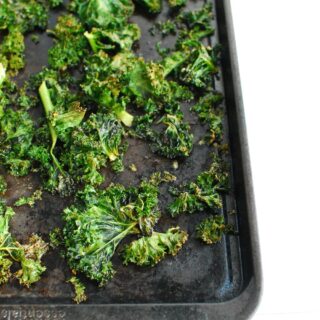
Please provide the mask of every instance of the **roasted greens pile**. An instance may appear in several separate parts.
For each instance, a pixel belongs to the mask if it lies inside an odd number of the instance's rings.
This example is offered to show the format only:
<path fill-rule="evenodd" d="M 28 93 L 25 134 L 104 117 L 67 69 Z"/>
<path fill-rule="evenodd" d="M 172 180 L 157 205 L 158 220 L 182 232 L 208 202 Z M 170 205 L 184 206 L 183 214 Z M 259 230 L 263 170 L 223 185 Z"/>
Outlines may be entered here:
<path fill-rule="evenodd" d="M 215 80 L 219 77 L 220 45 L 208 46 L 206 39 L 214 34 L 212 6 L 207 4 L 193 11 L 184 10 L 185 0 L 168 0 L 171 14 L 170 20 L 156 23 L 150 30 L 151 35 L 160 35 L 163 40 L 169 35 L 176 35 L 177 40 L 174 46 L 166 47 L 159 41 L 156 47 L 160 59 L 151 61 L 137 53 L 141 32 L 140 27 L 129 19 L 138 7 L 151 16 L 160 12 L 165 3 L 160 0 L 74 0 L 66 2 L 59 0 L 0 0 L 0 169 L 17 178 L 33 174 L 41 176 L 42 185 L 30 195 L 15 200 L 14 206 L 34 205 L 42 199 L 42 193 L 50 193 L 60 197 L 71 196 L 74 200 L 62 213 L 63 227 L 54 229 L 49 235 L 51 247 L 57 248 L 68 263 L 73 274 L 69 281 L 75 288 L 75 302 L 80 303 L 86 299 L 84 284 L 77 278 L 79 274 L 104 285 L 115 275 L 112 257 L 118 251 L 125 265 L 131 263 L 141 266 L 154 266 L 168 255 L 176 255 L 188 238 L 188 233 L 176 224 L 165 230 L 161 227 L 161 214 L 168 214 L 173 217 L 205 211 L 211 214 L 194 229 L 198 238 L 208 244 L 215 244 L 231 229 L 221 214 L 223 194 L 229 191 L 228 169 L 222 158 L 226 149 L 223 145 L 223 95 L 214 89 Z M 174 175 L 168 171 L 154 173 L 147 178 L 140 170 L 142 178 L 139 185 L 125 185 L 107 181 L 105 171 L 119 175 L 126 170 L 138 171 L 136 164 L 126 165 L 124 161 L 128 147 L 128 138 L 144 141 L 157 158 L 167 158 L 175 169 L 194 153 L 195 144 L 207 144 L 213 153 L 211 164 L 194 179 L 179 185 Z M 11 234 L 9 223 L 14 214 L 13 208 L 0 201 L 0 283 L 5 283 L 15 276 L 21 284 L 28 286 L 37 281 L 46 269 L 41 259 L 48 249 L 48 245 L 40 236 L 32 234 L 27 244 L 21 244 Z M 24 37 L 31 37 L 35 43 L 42 40 L 36 35 L 44 31 L 54 41 L 48 52 L 48 65 L 21 84 L 15 77 L 26 66 Z M 186 118 L 186 105 L 206 129 L 208 133 L 196 142 L 192 124 Z M 162 213 L 160 209 L 160 184 L 165 184 L 172 201 Z M 6 192 L 10 187 L 4 176 L 0 175 L 0 196 L 6 199 Z M 55 26 L 49 29 L 48 24 L 51 8 L 60 13 Z M 19 264 L 21 269 L 12 274 L 12 264 Z"/>

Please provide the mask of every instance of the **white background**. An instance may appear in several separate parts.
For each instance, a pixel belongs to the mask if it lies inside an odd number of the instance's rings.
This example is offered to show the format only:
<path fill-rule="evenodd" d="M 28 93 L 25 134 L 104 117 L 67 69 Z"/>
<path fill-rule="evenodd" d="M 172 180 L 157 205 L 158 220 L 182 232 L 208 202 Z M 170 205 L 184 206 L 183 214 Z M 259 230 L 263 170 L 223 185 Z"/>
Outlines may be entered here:
<path fill-rule="evenodd" d="M 298 320 L 320 319 L 320 200 L 320 151 L 320 15 L 320 0 L 231 0 L 238 52 L 254 182 L 261 247 L 264 282 L 263 297 L 253 320 Z"/>

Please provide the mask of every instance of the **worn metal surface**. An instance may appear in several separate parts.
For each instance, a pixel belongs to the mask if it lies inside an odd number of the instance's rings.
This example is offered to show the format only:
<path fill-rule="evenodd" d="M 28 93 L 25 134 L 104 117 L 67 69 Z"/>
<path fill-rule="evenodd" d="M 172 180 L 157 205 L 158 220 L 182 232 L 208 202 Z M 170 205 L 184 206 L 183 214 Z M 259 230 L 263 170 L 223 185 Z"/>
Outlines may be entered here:
<path fill-rule="evenodd" d="M 225 159 L 230 163 L 233 173 L 232 191 L 224 199 L 223 213 L 228 221 L 238 226 L 239 236 L 225 236 L 222 242 L 214 246 L 205 246 L 195 238 L 195 226 L 207 213 L 182 216 L 176 219 L 170 218 L 164 209 L 170 198 L 167 191 L 167 185 L 162 187 L 160 201 L 163 213 L 157 228 L 163 230 L 170 226 L 178 225 L 189 233 L 190 239 L 176 257 L 169 257 L 154 268 L 144 268 L 133 266 L 123 267 L 118 254 L 114 257 L 113 262 L 117 272 L 113 280 L 101 289 L 93 282 L 84 280 L 87 286 L 88 302 L 81 306 L 74 306 L 72 300 L 72 287 L 66 283 L 70 276 L 70 272 L 65 261 L 54 251 L 50 250 L 44 259 L 47 269 L 41 280 L 30 289 L 22 288 L 15 280 L 0 288 L 0 319 L 8 319 L 13 312 L 18 312 L 18 319 L 35 319 L 37 310 L 40 320 L 47 314 L 49 319 L 149 319 L 209 319 L 234 319 L 233 314 L 239 319 L 245 318 L 251 309 L 255 306 L 260 289 L 260 273 L 254 209 L 242 106 L 232 29 L 229 2 L 216 0 L 217 19 L 213 22 L 217 30 L 216 36 L 212 41 L 217 41 L 217 36 L 224 47 L 223 63 L 221 81 L 216 82 L 217 89 L 225 91 L 226 99 L 225 142 L 230 143 L 230 155 Z M 190 122 L 194 136 L 194 149 L 190 158 L 179 162 L 179 169 L 173 170 L 171 161 L 152 154 L 147 144 L 141 140 L 129 139 L 129 148 L 125 157 L 126 168 L 133 163 L 137 166 L 138 172 L 126 170 L 118 176 L 109 170 L 105 169 L 105 186 L 114 181 L 129 185 L 138 183 L 142 177 L 146 177 L 155 170 L 169 170 L 178 177 L 177 184 L 194 178 L 198 172 L 209 167 L 211 148 L 197 143 L 206 131 L 199 123 L 186 104 L 183 108 L 186 120 Z M 16 214 L 11 225 L 13 232 L 19 240 L 26 240 L 32 232 L 41 233 L 46 240 L 49 232 L 53 227 L 61 225 L 60 212 L 73 200 L 59 198 L 46 193 L 41 201 L 37 203 L 34 208 L 22 207 L 16 209 Z M 154 46 L 160 37 L 152 37 L 148 31 L 155 21 L 163 21 L 170 15 L 166 6 L 161 15 L 151 18 L 138 13 L 131 20 L 139 24 L 143 33 L 137 52 L 147 59 L 158 59 Z M 27 38 L 27 68 L 19 77 L 19 81 L 40 70 L 47 60 L 47 50 L 52 44 L 52 40 L 43 33 L 37 46 Z M 29 195 L 41 182 L 35 174 L 24 178 L 8 177 L 9 191 L 5 196 L 10 204 L 23 195 Z M 162 40 L 163 44 L 170 46 L 175 42 L 172 36 Z M 203 1 L 189 1 L 190 8 L 202 6 Z M 52 15 L 49 28 L 54 26 L 56 18 L 62 12 L 57 12 Z M 35 117 L 42 111 L 40 107 L 35 113 Z M 228 214 L 235 210 L 238 214 Z"/>

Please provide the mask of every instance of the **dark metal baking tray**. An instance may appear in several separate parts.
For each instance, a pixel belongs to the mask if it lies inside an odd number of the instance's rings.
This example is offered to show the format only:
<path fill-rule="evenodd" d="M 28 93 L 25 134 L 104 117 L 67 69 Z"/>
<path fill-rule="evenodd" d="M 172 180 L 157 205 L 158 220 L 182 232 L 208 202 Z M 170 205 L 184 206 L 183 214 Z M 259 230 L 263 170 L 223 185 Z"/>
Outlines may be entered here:
<path fill-rule="evenodd" d="M 224 207 L 222 213 L 229 222 L 235 224 L 239 232 L 237 236 L 226 236 L 221 243 L 214 246 L 204 246 L 195 239 L 195 226 L 207 213 L 179 217 L 174 221 L 164 212 L 160 227 L 164 229 L 169 226 L 178 225 L 189 232 L 190 240 L 176 257 L 167 259 L 154 268 L 123 267 L 118 256 L 113 259 L 117 272 L 115 278 L 104 288 L 98 288 L 95 283 L 87 282 L 89 301 L 82 305 L 74 305 L 72 301 L 72 291 L 70 285 L 65 282 L 70 276 L 70 272 L 64 260 L 54 251 L 49 252 L 44 259 L 48 269 L 40 281 L 30 289 L 21 288 L 15 280 L 0 288 L 0 319 L 172 319 L 176 320 L 183 319 L 247 319 L 258 305 L 261 289 L 261 273 L 257 227 L 243 107 L 230 5 L 229 0 L 214 1 L 216 36 L 209 41 L 219 41 L 223 46 L 221 79 L 215 83 L 217 89 L 224 91 L 226 116 L 225 125 L 225 141 L 230 147 L 230 152 L 225 161 L 230 163 L 232 171 L 232 191 L 224 197 Z M 12 223 L 12 229 L 18 239 L 24 240 L 33 232 L 42 233 L 45 238 L 52 228 L 61 224 L 60 213 L 72 199 L 60 199 L 45 193 L 43 200 L 33 208 L 18 208 Z M 125 164 L 136 163 L 139 172 L 135 173 L 127 170 L 119 176 L 105 170 L 106 185 L 112 181 L 118 181 L 125 184 L 138 183 L 142 176 L 147 176 L 155 170 L 172 169 L 170 161 L 153 155 L 146 144 L 140 140 L 129 139 L 129 148 L 125 160 Z M 195 147 L 191 157 L 181 163 L 176 173 L 179 183 L 194 178 L 199 171 L 208 167 L 210 160 L 208 147 L 196 143 L 204 133 L 204 128 L 197 123 L 195 116 L 188 112 L 189 106 L 184 104 L 185 118 L 191 123 L 195 138 Z M 27 67 L 18 78 L 18 82 L 40 70 L 47 62 L 47 50 L 52 44 L 52 39 L 43 34 L 38 46 L 27 37 Z M 158 58 L 153 47 L 159 38 L 150 36 L 149 30 L 155 20 L 162 21 L 169 15 L 166 7 L 162 14 L 153 20 L 139 13 L 131 19 L 139 24 L 142 30 L 142 38 L 138 52 L 148 59 Z M 10 204 L 21 196 L 30 194 L 40 182 L 35 174 L 22 179 L 7 177 L 9 184 L 7 200 Z M 166 204 L 169 200 L 165 186 L 161 194 L 161 203 Z M 189 8 L 199 7 L 204 2 L 189 0 Z M 52 15 L 49 27 L 54 26 L 59 11 Z M 166 46 L 172 44 L 174 39 L 170 37 L 163 41 Z M 36 119 L 40 109 L 33 112 Z"/>

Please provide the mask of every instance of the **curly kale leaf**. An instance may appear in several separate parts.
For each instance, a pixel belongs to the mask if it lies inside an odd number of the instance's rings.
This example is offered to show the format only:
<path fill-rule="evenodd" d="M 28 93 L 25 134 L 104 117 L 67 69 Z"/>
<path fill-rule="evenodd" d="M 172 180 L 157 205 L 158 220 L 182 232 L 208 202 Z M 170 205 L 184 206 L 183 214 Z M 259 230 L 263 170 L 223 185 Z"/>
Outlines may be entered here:
<path fill-rule="evenodd" d="M 126 97 L 121 95 L 121 91 L 123 87 L 122 76 L 123 72 L 116 67 L 115 66 L 110 59 L 104 52 L 101 51 L 96 54 L 88 58 L 85 62 L 85 70 L 86 74 L 82 87 L 89 101 L 96 103 L 102 112 L 112 113 L 125 125 L 131 127 L 133 120 L 133 116 L 126 111 L 127 99 Z M 124 58 L 128 58 L 126 54 Z"/>
<path fill-rule="evenodd" d="M 0 195 L 3 195 L 7 190 L 7 183 L 4 177 L 5 176 L 0 175 Z"/>
<path fill-rule="evenodd" d="M 137 187 L 132 187 L 126 188 L 121 185 L 112 185 L 104 190 L 97 190 L 92 187 L 87 185 L 83 191 L 78 192 L 76 204 L 64 210 L 63 217 L 65 224 L 63 231 L 63 241 L 66 251 L 66 257 L 71 268 L 84 274 L 91 279 L 95 280 L 102 285 L 112 278 L 115 272 L 113 268 L 111 260 L 118 245 L 127 235 L 141 232 L 151 234 L 154 226 L 160 216 L 158 208 L 158 186 L 159 180 L 155 179 L 145 180 Z"/>
<path fill-rule="evenodd" d="M 39 280 L 42 274 L 46 269 L 41 263 L 41 259 L 48 249 L 48 245 L 37 235 L 31 235 L 27 244 L 21 244 L 14 239 L 9 229 L 9 223 L 14 214 L 12 208 L 7 208 L 0 202 L 0 264 L 1 268 L 0 275 L 0 284 L 6 283 L 12 276 L 10 268 L 14 261 L 19 263 L 22 268 L 13 275 L 19 280 L 20 284 L 24 285 L 28 287 Z"/>
<path fill-rule="evenodd" d="M 67 281 L 72 284 L 74 288 L 74 292 L 75 294 L 73 300 L 78 304 L 83 302 L 87 300 L 87 297 L 85 293 L 85 286 L 77 277 L 73 276 Z"/>
<path fill-rule="evenodd" d="M 229 232 L 233 229 L 231 225 L 226 224 L 223 216 L 213 216 L 203 220 L 196 228 L 197 232 L 197 237 L 207 244 L 215 244 L 220 241 L 221 241 L 223 234 L 225 234 Z"/>
<path fill-rule="evenodd" d="M 171 113 L 177 115 L 182 116 L 179 103 L 181 101 L 186 101 L 192 98 L 191 92 L 186 88 L 173 81 L 166 80 L 166 71 L 162 64 L 151 62 L 146 63 L 141 59 L 134 63 L 132 68 L 128 73 L 128 87 L 135 103 L 138 106 L 143 108 L 146 114 L 147 114 L 153 118 L 161 112 Z"/>
<path fill-rule="evenodd" d="M 113 28 L 120 28 L 125 25 L 129 17 L 133 14 L 134 6 L 131 0 L 73 0 L 71 3 L 71 9 L 76 12 L 79 16 L 82 22 L 86 24 L 90 27 Z"/>
<path fill-rule="evenodd" d="M 25 65 L 25 56 L 24 52 L 25 50 L 24 37 L 20 30 L 16 28 L 10 30 L 10 32 L 4 37 L 0 47 L 0 61 L 6 69 L 11 70 L 11 74 L 15 75 L 18 70 L 22 69 Z"/>
<path fill-rule="evenodd" d="M 62 160 L 69 169 L 69 173 L 79 181 L 95 185 L 99 184 L 103 182 L 103 177 L 99 172 L 99 168 L 106 166 L 108 159 L 112 167 L 117 171 L 123 171 L 123 166 L 122 161 L 124 152 L 126 147 L 122 142 L 124 134 L 124 130 L 118 120 L 111 114 L 106 114 L 98 113 L 96 114 L 91 114 L 89 118 L 73 131 L 68 148 L 68 154 L 62 155 Z"/>
<path fill-rule="evenodd" d="M 186 64 L 182 66 L 179 77 L 182 82 L 192 85 L 199 88 L 206 88 L 210 87 L 213 77 L 213 76 L 219 72 L 217 65 L 215 60 L 204 45 L 200 44 L 194 47 L 191 52 Z"/>
<path fill-rule="evenodd" d="M 130 50 L 135 42 L 140 39 L 141 32 L 137 24 L 128 24 L 119 30 L 106 30 L 98 28 L 93 28 L 90 33 L 85 31 L 85 36 L 89 42 L 92 49 L 95 53 L 101 50 L 112 53 L 122 50 Z"/>
<path fill-rule="evenodd" d="M 38 190 L 36 190 L 31 196 L 27 197 L 22 197 L 15 202 L 14 205 L 14 206 L 18 206 L 29 205 L 31 208 L 35 206 L 36 201 L 42 200 L 42 190 L 40 189 Z"/>
<path fill-rule="evenodd" d="M 159 120 L 158 124 L 164 125 L 165 129 L 160 133 L 155 130 L 151 130 L 147 133 L 147 137 L 152 141 L 152 150 L 157 153 L 168 158 L 172 159 L 180 157 L 185 157 L 189 156 L 192 150 L 193 146 L 193 134 L 191 133 L 189 124 L 185 123 L 178 117 L 174 115 L 167 114 Z"/>
<path fill-rule="evenodd" d="M 48 5 L 49 3 L 50 8 L 55 8 L 61 6 L 63 4 L 63 0 L 48 0 Z"/>
<path fill-rule="evenodd" d="M 151 236 L 146 236 L 132 242 L 129 245 L 125 246 L 122 256 L 123 256 L 124 264 L 132 263 L 136 264 L 140 266 L 154 266 L 158 263 L 168 254 L 175 256 L 182 247 L 182 245 L 186 242 L 188 238 L 188 234 L 184 231 L 183 231 L 178 227 L 168 229 L 166 233 L 153 232 Z"/>
<path fill-rule="evenodd" d="M 223 137 L 223 118 L 224 114 L 222 110 L 217 108 L 219 107 L 223 100 L 223 94 L 216 92 L 210 93 L 205 96 L 200 98 L 200 99 L 190 110 L 197 113 L 200 121 L 208 124 L 209 128 L 209 134 L 206 138 L 210 144 L 221 141 Z"/>
<path fill-rule="evenodd" d="M 212 22 L 214 18 L 212 10 L 212 4 L 205 4 L 203 7 L 197 10 L 183 12 L 179 14 L 177 20 L 180 30 L 178 42 L 178 47 L 185 39 L 200 40 L 211 35 L 214 33 L 214 29 L 212 26 Z M 180 2 L 179 0 L 176 2 Z"/>
<path fill-rule="evenodd" d="M 15 176 L 23 176 L 28 174 L 30 170 L 31 164 L 28 153 L 31 146 L 34 133 L 34 125 L 28 113 L 24 111 L 15 111 L 7 107 L 2 117 L 0 117 L 0 158 L 2 163 L 8 168 L 10 173 Z"/>
<path fill-rule="evenodd" d="M 60 69 L 65 70 L 66 68 L 75 66 L 81 62 L 87 51 L 88 44 L 84 35 L 85 29 L 77 18 L 70 14 L 59 17 L 57 24 L 53 30 L 49 32 L 55 39 L 55 45 L 49 49 L 48 54 L 48 58 L 49 66 L 55 69 Z"/>
<path fill-rule="evenodd" d="M 162 6 L 162 0 L 136 0 L 135 2 L 140 5 L 147 9 L 150 13 L 157 13 L 161 12 Z"/>
<path fill-rule="evenodd" d="M 175 8 L 183 6 L 186 4 L 187 0 L 168 0 L 169 6 L 173 8 Z"/>
<path fill-rule="evenodd" d="M 0 60 L 9 71 L 10 74 L 15 75 L 19 70 L 23 68 L 25 64 L 24 57 L 24 52 L 25 48 L 24 43 L 24 34 L 38 28 L 43 29 L 47 26 L 48 14 L 47 6 L 43 2 L 32 0 L 28 1 L 22 0 L 2 0 L 0 7 L 0 30 L 6 30 L 7 34 L 3 39 L 0 48 Z"/>
<path fill-rule="evenodd" d="M 59 137 L 63 140 L 65 140 L 65 134 L 68 133 L 68 129 L 79 126 L 84 117 L 86 110 L 80 107 L 79 103 L 75 101 L 68 101 L 68 91 L 62 88 L 54 81 L 49 81 L 53 84 L 51 89 L 48 89 L 46 81 L 43 81 L 39 89 L 39 92 L 47 120 L 52 143 L 51 142 L 50 153 L 51 157 L 55 165 L 62 175 L 65 176 L 66 174 L 53 152 L 57 143 Z M 55 105 L 52 101 L 51 96 L 55 98 Z"/>
<path fill-rule="evenodd" d="M 48 244 L 42 240 L 42 238 L 37 235 L 33 234 L 29 239 L 28 243 L 23 245 L 18 245 L 22 249 L 14 252 L 15 259 L 19 261 L 21 265 L 21 269 L 16 272 L 15 275 L 19 280 L 20 284 L 24 285 L 28 287 L 32 284 L 40 280 L 41 275 L 47 268 L 41 264 L 41 260 L 43 256 L 48 250 Z"/>
<path fill-rule="evenodd" d="M 171 192 L 176 199 L 168 205 L 168 210 L 173 217 L 183 213 L 193 213 L 197 211 L 202 211 L 211 208 L 222 208 L 222 203 L 221 192 L 228 190 L 228 174 L 221 161 L 216 157 L 214 157 L 214 161 L 208 171 L 205 171 L 199 174 L 194 182 L 191 182 L 181 187 L 180 189 L 172 188 Z"/>
<path fill-rule="evenodd" d="M 19 28 L 22 33 L 30 32 L 36 28 L 45 29 L 46 25 L 47 25 L 48 15 L 47 9 L 45 5 L 39 1 L 33 0 L 25 1 L 27 0 L 2 0 L 0 8 L 0 29 L 10 29 L 15 26 Z"/>

